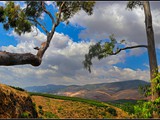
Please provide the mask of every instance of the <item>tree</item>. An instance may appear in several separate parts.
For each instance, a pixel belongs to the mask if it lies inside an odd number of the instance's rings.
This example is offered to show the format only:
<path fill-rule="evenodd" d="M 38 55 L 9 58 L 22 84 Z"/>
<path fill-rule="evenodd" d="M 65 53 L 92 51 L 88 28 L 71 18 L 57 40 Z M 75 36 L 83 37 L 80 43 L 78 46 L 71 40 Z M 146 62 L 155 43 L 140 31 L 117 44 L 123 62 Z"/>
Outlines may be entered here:
<path fill-rule="evenodd" d="M 144 2 L 138 1 L 130 1 L 129 3 L 128 1 L 127 8 L 132 9 L 138 6 L 142 7 L 144 9 L 145 19 L 145 23 L 147 38 L 148 45 L 140 45 L 132 46 L 128 47 L 120 48 L 117 46 L 124 42 L 124 40 L 122 40 L 119 44 L 116 40 L 112 34 L 110 37 L 110 41 L 108 42 L 102 43 L 101 41 L 95 44 L 96 45 L 92 45 L 89 47 L 89 51 L 88 54 L 85 54 L 85 59 L 83 62 L 85 68 L 89 70 L 90 73 L 91 71 L 92 59 L 96 57 L 100 60 L 101 59 L 111 55 L 115 55 L 119 53 L 124 50 L 138 48 L 143 47 L 147 48 L 148 52 L 149 59 L 150 73 L 151 85 L 152 101 L 153 101 L 160 97 L 160 91 L 155 91 L 155 89 L 154 89 L 158 83 L 156 83 L 153 79 L 157 76 L 158 72 L 158 68 L 156 56 L 155 46 L 154 37 L 154 33 L 152 25 L 152 18 L 149 1 L 142 1 Z"/>
<path fill-rule="evenodd" d="M 68 19 L 70 18 L 80 10 L 84 10 L 88 15 L 92 15 L 93 7 L 95 2 L 89 1 L 91 2 L 83 1 L 57 1 L 53 2 L 57 8 L 58 12 L 50 11 L 47 10 L 47 6 L 44 1 L 37 1 L 31 2 L 33 1 L 28 1 L 26 2 L 27 6 L 26 7 L 22 9 L 19 5 L 15 5 L 15 3 L 10 1 L 8 3 L 7 1 L 5 7 L 0 6 L 0 21 L 3 25 L 4 29 L 8 30 L 11 28 L 13 28 L 15 32 L 19 34 L 20 35 L 25 33 L 26 32 L 31 32 L 32 25 L 33 26 L 38 26 L 42 28 L 45 33 L 47 37 L 46 41 L 42 43 L 40 47 L 33 48 L 37 50 L 37 54 L 36 55 L 29 53 L 12 53 L 4 51 L 0 51 L 0 65 L 6 66 L 19 65 L 30 64 L 33 66 L 38 66 L 41 64 L 43 56 L 45 52 L 49 46 L 52 38 L 55 32 L 57 26 L 62 22 L 67 22 L 68 24 Z M 47 30 L 47 29 L 44 24 L 40 20 L 40 16 L 44 13 L 49 16 L 52 22 L 52 26 L 51 30 Z"/>

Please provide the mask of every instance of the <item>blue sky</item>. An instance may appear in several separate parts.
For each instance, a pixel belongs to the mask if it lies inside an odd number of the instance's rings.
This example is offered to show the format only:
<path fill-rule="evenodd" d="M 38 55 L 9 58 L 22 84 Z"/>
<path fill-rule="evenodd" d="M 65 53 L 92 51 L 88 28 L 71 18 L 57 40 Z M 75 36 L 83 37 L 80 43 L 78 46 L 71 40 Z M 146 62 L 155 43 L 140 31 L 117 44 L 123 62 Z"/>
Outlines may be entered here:
<path fill-rule="evenodd" d="M 130 46 L 140 44 L 146 44 L 146 37 L 144 19 L 144 15 L 143 11 L 139 8 L 135 9 L 132 11 L 125 10 L 126 2 L 110 2 L 104 1 L 102 2 L 97 2 L 94 8 L 93 15 L 89 16 L 83 11 L 80 11 L 74 16 L 70 19 L 70 24 L 68 25 L 62 23 L 56 28 L 56 32 L 52 40 L 51 44 L 44 57 L 42 64 L 38 67 L 34 67 L 30 65 L 14 66 L 7 67 L 3 66 L 0 67 L 0 71 L 1 75 L 0 77 L 1 83 L 22 87 L 37 85 L 58 84 L 68 85 L 75 84 L 79 85 L 83 84 L 87 84 L 122 81 L 134 79 L 138 79 L 142 80 L 149 81 L 149 72 L 148 55 L 147 50 L 143 49 L 137 49 L 129 51 L 123 51 L 119 54 L 115 56 L 110 56 L 100 61 L 96 59 L 93 60 L 92 72 L 91 74 L 83 68 L 82 61 L 84 60 L 84 56 L 88 51 L 89 45 L 93 44 L 101 40 L 108 39 L 109 35 L 114 34 L 119 41 L 125 39 L 127 43 L 126 46 Z M 36 52 L 33 48 L 40 45 L 44 41 L 47 39 L 42 29 L 38 28 L 38 35 L 35 37 L 36 31 L 33 27 L 33 32 L 29 33 L 19 36 L 11 29 L 10 31 L 5 31 L 0 23 L 0 33 L 1 31 L 0 42 L 1 50 L 5 50 L 11 52 L 17 52 L 21 53 L 28 52 L 35 54 Z M 151 5 L 153 20 L 153 25 L 155 32 L 155 36 L 157 55 L 158 62 L 160 62 L 159 59 L 160 48 L 159 44 L 160 30 L 159 31 L 160 23 L 159 19 L 160 17 L 160 11 L 158 6 L 160 2 L 152 2 Z M 44 15 L 42 20 L 46 23 L 48 30 L 51 28 L 51 23 L 48 16 Z M 46 3 L 49 5 L 48 10 L 54 10 L 54 5 L 52 5 L 50 1 Z M 22 2 L 17 2 L 23 6 Z M 2 1 L 0 5 L 3 5 Z"/>

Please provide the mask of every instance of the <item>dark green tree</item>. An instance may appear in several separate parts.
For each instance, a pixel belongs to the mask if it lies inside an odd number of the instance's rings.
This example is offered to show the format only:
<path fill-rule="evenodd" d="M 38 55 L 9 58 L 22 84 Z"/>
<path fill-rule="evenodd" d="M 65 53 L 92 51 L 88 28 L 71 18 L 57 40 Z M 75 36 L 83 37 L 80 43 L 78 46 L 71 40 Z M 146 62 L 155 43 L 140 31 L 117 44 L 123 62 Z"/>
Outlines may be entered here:
<path fill-rule="evenodd" d="M 15 3 L 10 1 L 6 2 L 5 7 L 1 6 L 0 7 L 0 21 L 3 25 L 4 29 L 9 30 L 10 28 L 14 29 L 14 31 L 20 35 L 25 33 L 26 32 L 31 32 L 31 27 L 34 26 L 38 26 L 42 28 L 45 33 L 47 37 L 46 41 L 42 43 L 40 47 L 37 47 L 33 48 L 37 50 L 37 54 L 36 55 L 29 53 L 12 53 L 4 51 L 0 51 L 0 65 L 8 66 L 15 65 L 19 65 L 30 64 L 34 66 L 38 66 L 41 64 L 43 55 L 49 46 L 52 38 L 55 32 L 57 26 L 62 22 L 67 22 L 68 24 L 68 19 L 70 18 L 80 10 L 84 10 L 88 15 L 92 15 L 93 7 L 95 2 L 89 1 L 55 1 L 53 2 L 57 8 L 57 12 L 47 10 L 47 6 L 44 1 L 26 1 L 26 7 L 22 9 L 20 6 L 15 4 Z M 50 30 L 45 27 L 45 23 L 40 18 L 42 14 L 43 13 L 47 15 L 48 15 L 52 22 L 52 27 Z"/>

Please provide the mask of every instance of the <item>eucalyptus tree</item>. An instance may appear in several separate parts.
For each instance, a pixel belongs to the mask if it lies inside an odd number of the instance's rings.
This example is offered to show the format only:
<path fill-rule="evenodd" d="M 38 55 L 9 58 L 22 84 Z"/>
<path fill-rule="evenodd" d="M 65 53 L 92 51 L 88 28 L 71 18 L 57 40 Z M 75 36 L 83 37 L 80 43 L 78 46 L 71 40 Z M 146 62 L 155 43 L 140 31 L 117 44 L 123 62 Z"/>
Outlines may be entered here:
<path fill-rule="evenodd" d="M 89 15 L 91 15 L 93 11 L 93 7 L 95 2 L 89 1 L 90 2 L 84 1 L 53 1 L 54 7 L 55 5 L 56 10 L 48 10 L 45 1 L 26 1 L 26 7 L 21 9 L 20 5 L 15 4 L 14 2 L 10 1 L 6 2 L 5 6 L 0 6 L 0 21 L 3 25 L 4 29 L 8 30 L 11 28 L 17 33 L 20 35 L 25 33 L 26 32 L 31 32 L 32 25 L 33 26 L 39 26 L 44 31 L 47 38 L 41 45 L 33 48 L 37 50 L 37 54 L 36 55 L 29 53 L 12 53 L 4 51 L 0 51 L 0 65 L 6 66 L 19 65 L 30 64 L 33 66 L 38 66 L 41 64 L 43 56 L 45 52 L 49 46 L 53 36 L 56 30 L 56 27 L 62 22 L 67 22 L 68 24 L 68 19 L 70 18 L 79 11 L 83 10 Z M 51 27 L 52 25 L 51 29 L 46 29 L 44 21 L 40 20 L 40 18 L 42 14 L 47 14 L 52 22 Z"/>
<path fill-rule="evenodd" d="M 156 54 L 155 46 L 154 33 L 152 23 L 152 16 L 150 8 L 150 4 L 149 1 L 129 1 L 127 5 L 127 8 L 132 10 L 133 8 L 138 7 L 142 7 L 144 11 L 145 19 L 145 24 L 147 39 L 147 45 L 142 45 L 130 46 L 122 48 L 121 48 L 118 46 L 126 40 L 123 40 L 118 43 L 116 39 L 115 39 L 113 35 L 110 36 L 110 41 L 108 42 L 103 42 L 101 41 L 95 44 L 96 45 L 91 45 L 87 54 L 85 54 L 85 59 L 83 62 L 85 68 L 91 72 L 92 60 L 93 58 L 97 57 L 99 60 L 103 58 L 107 57 L 111 55 L 116 55 L 122 51 L 125 50 L 139 48 L 147 48 L 148 52 L 149 59 L 150 73 L 151 85 L 151 89 L 152 101 L 153 101 L 160 97 L 160 91 L 153 89 L 160 83 L 155 82 L 154 79 L 158 73 L 158 68 Z"/>

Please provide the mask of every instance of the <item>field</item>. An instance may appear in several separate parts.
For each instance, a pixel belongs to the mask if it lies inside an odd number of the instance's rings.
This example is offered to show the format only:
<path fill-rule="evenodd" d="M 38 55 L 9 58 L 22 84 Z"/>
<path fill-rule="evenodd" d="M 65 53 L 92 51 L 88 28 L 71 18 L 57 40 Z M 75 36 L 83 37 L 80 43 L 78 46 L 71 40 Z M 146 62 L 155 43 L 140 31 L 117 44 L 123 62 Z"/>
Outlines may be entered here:
<path fill-rule="evenodd" d="M 36 109 L 38 113 L 39 118 L 130 118 L 128 114 L 120 109 L 111 105 L 101 102 L 97 102 L 99 101 L 85 99 L 73 97 L 60 96 L 48 94 L 36 93 L 30 93 L 32 99 L 35 104 Z"/>

